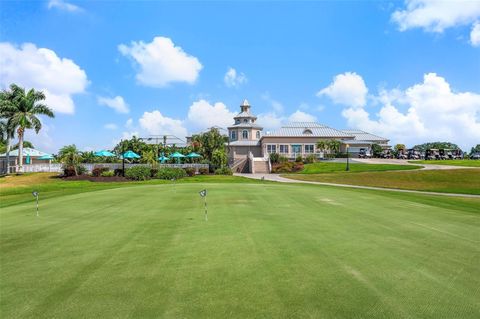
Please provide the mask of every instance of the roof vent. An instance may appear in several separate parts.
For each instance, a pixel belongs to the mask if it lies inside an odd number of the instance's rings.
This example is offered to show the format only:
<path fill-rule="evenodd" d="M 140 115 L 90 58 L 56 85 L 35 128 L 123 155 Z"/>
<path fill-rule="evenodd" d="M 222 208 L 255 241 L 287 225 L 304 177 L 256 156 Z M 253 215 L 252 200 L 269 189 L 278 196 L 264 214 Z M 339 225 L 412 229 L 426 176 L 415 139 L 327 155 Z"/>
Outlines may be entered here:
<path fill-rule="evenodd" d="M 310 129 L 306 128 L 303 132 L 304 135 L 312 135 L 313 133 Z"/>

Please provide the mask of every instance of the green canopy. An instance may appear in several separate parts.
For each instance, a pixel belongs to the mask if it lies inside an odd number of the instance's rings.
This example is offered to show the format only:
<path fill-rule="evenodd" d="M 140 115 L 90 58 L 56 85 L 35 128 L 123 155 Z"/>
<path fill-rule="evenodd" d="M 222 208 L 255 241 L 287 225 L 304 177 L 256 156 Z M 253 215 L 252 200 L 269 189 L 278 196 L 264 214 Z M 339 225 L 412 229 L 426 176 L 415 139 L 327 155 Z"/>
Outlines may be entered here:
<path fill-rule="evenodd" d="M 52 155 L 48 154 L 42 156 L 36 159 L 40 160 L 53 160 L 54 158 Z"/>
<path fill-rule="evenodd" d="M 95 156 L 106 157 L 113 157 L 116 155 L 111 152 L 104 150 L 100 151 L 94 153 Z"/>
<path fill-rule="evenodd" d="M 186 156 L 178 152 L 176 152 L 172 154 L 171 153 L 170 158 L 176 158 L 177 160 L 178 165 L 180 162 L 180 158 L 182 158 L 186 157 Z"/>
<path fill-rule="evenodd" d="M 130 150 L 128 151 L 123 154 L 123 158 L 130 159 L 136 159 L 140 158 L 140 156 L 134 152 Z"/>

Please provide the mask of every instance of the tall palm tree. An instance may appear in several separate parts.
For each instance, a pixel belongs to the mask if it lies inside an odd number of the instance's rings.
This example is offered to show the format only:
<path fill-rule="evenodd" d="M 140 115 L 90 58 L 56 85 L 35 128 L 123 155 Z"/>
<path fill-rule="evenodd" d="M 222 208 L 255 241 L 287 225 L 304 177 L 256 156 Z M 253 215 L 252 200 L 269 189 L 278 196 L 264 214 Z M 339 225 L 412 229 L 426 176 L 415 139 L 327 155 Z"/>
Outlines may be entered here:
<path fill-rule="evenodd" d="M 0 113 L 5 115 L 9 126 L 17 128 L 17 134 L 19 141 L 19 152 L 18 156 L 19 162 L 19 171 L 22 171 L 23 161 L 23 146 L 24 134 L 27 129 L 34 129 L 37 134 L 43 126 L 37 115 L 45 115 L 52 118 L 55 116 L 52 109 L 40 102 L 46 99 L 43 92 L 31 89 L 27 92 L 22 88 L 15 84 L 10 84 L 10 91 L 4 92 L 8 97 L 10 102 L 4 103 L 0 106 Z"/>
<path fill-rule="evenodd" d="M 16 127 L 12 123 L 8 123 L 8 119 L 10 118 L 11 114 L 7 112 L 8 106 L 14 103 L 13 97 L 13 93 L 3 89 L 0 93 L 0 119 L 5 119 L 5 121 L 1 121 L 0 128 L 0 132 L 1 138 L 5 141 L 6 151 L 6 173 L 9 174 L 10 170 L 10 160 L 11 140 L 13 140 L 15 136 Z"/>
<path fill-rule="evenodd" d="M 71 167 L 75 170 L 75 175 L 78 175 L 77 167 L 78 165 L 82 160 L 82 154 L 78 149 L 75 144 L 71 144 L 73 145 L 67 145 L 63 147 L 59 150 L 58 157 L 59 161 L 64 164 L 65 168 Z"/>

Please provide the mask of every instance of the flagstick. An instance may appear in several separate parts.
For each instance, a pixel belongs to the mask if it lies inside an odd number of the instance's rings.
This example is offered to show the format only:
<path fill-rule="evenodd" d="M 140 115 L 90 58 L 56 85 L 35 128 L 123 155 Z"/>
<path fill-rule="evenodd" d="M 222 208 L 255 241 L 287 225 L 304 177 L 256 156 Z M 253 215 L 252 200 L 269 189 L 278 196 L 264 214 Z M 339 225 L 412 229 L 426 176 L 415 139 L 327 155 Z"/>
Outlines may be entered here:
<path fill-rule="evenodd" d="M 38 195 L 37 193 L 36 200 L 36 215 L 38 218 L 39 214 L 39 206 Z"/>
<path fill-rule="evenodd" d="M 205 221 L 208 221 L 208 217 L 207 204 L 206 196 L 204 196 L 204 200 L 205 216 Z"/>

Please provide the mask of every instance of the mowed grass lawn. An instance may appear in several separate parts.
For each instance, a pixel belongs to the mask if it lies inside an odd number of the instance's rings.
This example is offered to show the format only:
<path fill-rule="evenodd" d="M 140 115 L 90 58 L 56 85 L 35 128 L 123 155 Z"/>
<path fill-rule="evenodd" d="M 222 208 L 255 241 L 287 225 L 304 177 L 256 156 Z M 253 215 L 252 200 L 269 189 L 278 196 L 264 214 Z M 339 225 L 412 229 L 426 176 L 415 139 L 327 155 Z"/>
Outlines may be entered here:
<path fill-rule="evenodd" d="M 410 163 L 419 164 L 424 164 L 443 165 L 461 166 L 470 167 L 480 167 L 480 160 L 421 160 L 417 161 L 409 161 Z"/>
<path fill-rule="evenodd" d="M 428 191 L 448 193 L 473 194 L 480 195 L 480 169 L 455 169 L 451 170 L 425 170 L 403 171 L 365 172 L 343 172 L 312 174 L 294 174 L 282 175 L 285 177 L 298 180 L 353 185 L 367 186 L 413 190 Z"/>
<path fill-rule="evenodd" d="M 51 196 L 41 201 L 39 218 L 35 217 L 34 200 L 9 205 L 0 209 L 0 316 L 4 318 L 353 318 L 480 318 L 480 200 L 291 184 L 259 183 L 200 183 L 142 185 Z M 206 186 L 208 190 L 209 221 L 205 222 L 203 216 L 203 201 L 197 193 Z"/>
<path fill-rule="evenodd" d="M 401 170 L 413 170 L 418 169 L 423 167 L 421 166 L 409 165 L 387 164 L 373 164 L 353 163 L 349 163 L 350 172 L 359 172 L 378 171 Z M 317 163 L 306 164 L 300 174 L 318 174 L 323 173 L 342 172 L 346 171 L 346 163 L 328 162 L 315 162 Z"/>

